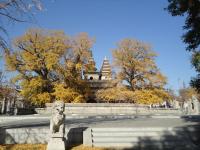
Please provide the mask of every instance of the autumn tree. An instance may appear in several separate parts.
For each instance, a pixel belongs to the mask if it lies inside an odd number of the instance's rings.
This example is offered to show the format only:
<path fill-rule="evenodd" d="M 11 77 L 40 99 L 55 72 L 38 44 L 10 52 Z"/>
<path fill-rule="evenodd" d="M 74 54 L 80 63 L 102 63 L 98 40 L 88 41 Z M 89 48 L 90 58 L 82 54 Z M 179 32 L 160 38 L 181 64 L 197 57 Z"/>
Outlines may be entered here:
<path fill-rule="evenodd" d="M 4 82 L 4 85 L 0 87 L 0 95 L 1 111 L 0 113 L 4 114 L 5 113 L 13 113 L 13 109 L 10 109 L 16 106 L 15 103 L 16 105 L 17 98 L 17 94 L 18 94 L 15 88 L 16 87 L 13 87 L 10 83 L 6 83 L 6 85 Z"/>
<path fill-rule="evenodd" d="M 117 69 L 118 73 L 117 74 L 118 78 L 121 82 L 125 81 L 125 84 L 123 88 L 115 87 L 98 91 L 96 95 L 97 98 L 105 100 L 108 102 L 115 102 L 119 101 L 123 102 L 136 103 L 145 104 L 160 103 L 164 100 L 169 100 L 170 96 L 168 92 L 163 88 L 166 83 L 166 77 L 161 73 L 156 65 L 155 60 L 156 55 L 148 44 L 140 42 L 136 40 L 130 39 L 124 39 L 118 44 L 116 49 L 113 49 L 114 64 Z"/>
<path fill-rule="evenodd" d="M 192 52 L 192 64 L 195 68 L 197 72 L 197 76 L 192 78 L 191 82 L 191 86 L 197 89 L 198 92 L 200 92 L 200 71 L 198 66 L 200 66 L 200 56 L 199 58 L 200 52 L 200 8 L 200 1 L 198 0 L 168 0 L 169 4 L 167 8 L 165 9 L 173 16 L 184 16 L 186 17 L 185 21 L 185 25 L 183 27 L 184 30 L 186 31 L 182 37 L 183 41 L 183 42 L 187 44 L 187 48 L 186 49 Z"/>
<path fill-rule="evenodd" d="M 179 89 L 179 100 L 183 102 L 186 101 L 190 100 L 192 97 L 193 96 L 199 97 L 199 95 L 195 89 L 191 87 L 183 87 Z"/>
<path fill-rule="evenodd" d="M 64 55 L 65 51 L 69 45 L 66 44 L 68 39 L 63 32 L 55 31 L 50 32 L 46 32 L 41 30 L 29 30 L 23 36 L 19 37 L 14 40 L 14 52 L 7 50 L 6 53 L 6 64 L 9 71 L 17 71 L 18 75 L 13 79 L 14 83 L 16 81 L 21 86 L 21 90 L 20 94 L 27 99 L 37 104 L 41 104 L 46 102 L 50 102 L 52 100 L 52 96 L 49 94 L 53 92 L 53 83 L 58 80 L 57 75 L 55 72 L 55 68 L 58 67 L 60 58 Z"/>
<path fill-rule="evenodd" d="M 123 80 L 125 80 L 133 91 L 139 89 L 141 89 L 162 88 L 166 83 L 166 78 L 159 70 L 155 63 L 155 59 L 156 55 L 148 44 L 140 42 L 136 40 L 130 39 L 124 39 L 118 44 L 117 48 L 113 50 L 114 63 L 119 70 L 119 77 Z"/>
<path fill-rule="evenodd" d="M 10 109 L 14 107 L 15 107 L 17 96 L 17 91 L 15 86 L 8 81 L 6 80 L 4 72 L 0 71 L 0 113 L 4 114 L 5 113 L 13 113 L 13 109 Z"/>
<path fill-rule="evenodd" d="M 134 93 L 126 88 L 127 87 L 115 87 L 111 88 L 98 90 L 96 93 L 96 96 L 99 102 L 114 103 L 136 103 L 136 101 Z"/>
<path fill-rule="evenodd" d="M 87 34 L 83 33 L 74 38 L 67 36 L 61 31 L 52 31 L 37 29 L 32 29 L 27 31 L 24 35 L 15 39 L 14 42 L 14 51 L 6 50 L 6 63 L 8 70 L 17 72 L 19 74 L 12 80 L 17 84 L 19 84 L 21 88 L 20 94 L 26 99 L 37 105 L 42 105 L 47 102 L 51 102 L 56 99 L 61 99 L 67 102 L 83 102 L 86 95 L 85 91 L 85 86 L 84 81 L 81 80 L 81 73 L 85 63 L 86 63 L 90 53 L 89 53 L 92 43 L 89 43 L 90 40 Z"/>
<path fill-rule="evenodd" d="M 101 102 L 116 103 L 133 103 L 144 104 L 161 103 L 165 98 L 165 100 L 170 98 L 169 94 L 165 91 L 160 89 L 153 89 L 155 90 L 149 89 L 142 89 L 133 91 L 124 85 L 122 86 L 116 86 L 111 88 L 98 90 L 96 94 L 97 99 Z"/>
<path fill-rule="evenodd" d="M 85 65 L 84 70 L 85 73 L 92 72 L 93 72 L 97 71 L 96 64 L 93 58 L 93 57 L 92 50 L 90 56 L 91 54 L 92 58 L 91 56 L 88 61 Z"/>
<path fill-rule="evenodd" d="M 162 103 L 164 99 L 165 100 L 171 100 L 171 96 L 170 95 L 166 90 L 162 89 L 142 89 L 133 91 L 126 87 L 115 87 L 111 88 L 99 90 L 98 90 L 96 94 L 97 99 L 101 102 L 116 103 L 132 103 L 143 104 L 147 104 Z"/>
<path fill-rule="evenodd" d="M 136 103 L 143 104 L 158 104 L 163 102 L 163 98 L 161 94 L 163 94 L 160 90 L 156 92 L 155 90 L 141 89 L 143 90 L 137 90 L 133 92 L 134 94 L 134 98 L 136 102 Z"/>
<path fill-rule="evenodd" d="M 65 55 L 64 60 L 64 64 L 61 64 L 58 70 L 60 77 L 61 84 L 65 83 L 65 86 L 57 86 L 57 91 L 60 91 L 59 88 L 63 88 L 63 90 L 68 90 L 73 91 L 71 90 L 77 91 L 70 96 L 73 97 L 74 101 L 79 102 L 84 102 L 84 100 L 88 98 L 87 97 L 89 93 L 89 88 L 86 83 L 86 81 L 82 79 L 82 73 L 83 71 L 88 69 L 88 64 L 92 54 L 91 49 L 94 42 L 94 39 L 88 37 L 87 33 L 82 33 L 77 36 L 71 39 L 71 47 L 67 53 Z M 69 97 L 67 93 L 63 91 L 64 97 Z M 73 95 L 77 95 L 77 97 L 73 96 Z M 78 95 L 78 93 L 80 94 L 82 95 Z M 70 87 L 71 89 L 68 88 Z"/>

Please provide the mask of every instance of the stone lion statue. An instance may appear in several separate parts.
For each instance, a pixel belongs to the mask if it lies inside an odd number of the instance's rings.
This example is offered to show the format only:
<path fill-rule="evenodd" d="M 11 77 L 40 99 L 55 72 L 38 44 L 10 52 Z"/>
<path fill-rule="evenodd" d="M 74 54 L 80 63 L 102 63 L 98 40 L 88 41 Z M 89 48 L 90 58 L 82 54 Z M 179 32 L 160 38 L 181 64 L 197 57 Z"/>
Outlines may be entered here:
<path fill-rule="evenodd" d="M 61 136 L 64 137 L 65 129 L 65 115 L 64 113 L 65 105 L 63 101 L 55 101 L 53 105 L 52 114 L 52 116 L 50 122 L 50 131 L 52 135 L 52 136 L 56 134 Z"/>

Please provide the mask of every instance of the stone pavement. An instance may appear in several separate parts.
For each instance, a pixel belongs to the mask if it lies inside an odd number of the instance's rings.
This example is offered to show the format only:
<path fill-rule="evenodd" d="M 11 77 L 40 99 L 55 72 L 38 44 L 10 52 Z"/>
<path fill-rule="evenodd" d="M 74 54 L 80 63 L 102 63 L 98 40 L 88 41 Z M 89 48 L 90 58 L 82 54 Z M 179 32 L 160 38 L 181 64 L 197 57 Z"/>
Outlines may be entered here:
<path fill-rule="evenodd" d="M 190 116 L 168 115 L 162 115 L 156 114 L 158 115 L 140 115 L 136 116 L 132 115 L 107 115 L 89 116 L 83 115 L 85 116 L 79 116 L 75 115 L 67 116 L 65 120 L 66 124 L 65 131 L 66 129 L 66 134 L 65 134 L 68 144 L 74 144 L 78 145 L 83 143 L 83 133 L 86 129 L 91 128 L 114 128 L 118 129 L 127 128 L 138 128 L 142 129 L 151 128 L 153 129 L 158 128 L 174 128 L 179 127 L 200 126 L 200 116 Z M 28 143 L 36 144 L 37 143 L 47 143 L 49 138 L 49 122 L 50 116 L 46 115 L 27 115 L 25 116 L 0 116 L 0 144 Z"/>
<path fill-rule="evenodd" d="M 151 115 L 129 116 L 104 116 L 98 115 L 100 116 L 66 116 L 66 126 L 69 127 L 94 127 L 92 126 L 99 127 L 131 127 L 153 127 L 162 126 L 166 127 L 167 126 L 172 127 L 176 126 L 195 125 L 200 124 L 200 116 L 182 116 L 176 115 L 178 116 L 172 115 L 157 115 L 151 116 Z M 50 116 L 32 115 L 28 115 L 30 116 L 1 116 L 0 119 L 0 127 L 7 128 L 28 127 L 33 127 L 48 126 L 49 128 L 49 122 Z"/>

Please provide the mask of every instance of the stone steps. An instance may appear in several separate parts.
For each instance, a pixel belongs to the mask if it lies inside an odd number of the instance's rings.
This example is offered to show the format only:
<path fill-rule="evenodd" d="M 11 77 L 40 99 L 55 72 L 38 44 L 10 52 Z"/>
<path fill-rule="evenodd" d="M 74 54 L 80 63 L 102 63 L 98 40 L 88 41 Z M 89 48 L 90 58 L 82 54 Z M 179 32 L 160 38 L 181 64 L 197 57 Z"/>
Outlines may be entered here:
<path fill-rule="evenodd" d="M 139 143 L 110 143 L 108 147 L 108 145 L 105 146 L 105 143 L 99 143 L 95 145 L 95 147 L 99 147 L 108 148 L 112 150 L 114 149 L 119 150 L 199 150 L 199 148 L 194 146 L 188 145 L 187 144 L 177 145 L 177 143 L 171 144 L 172 143 L 168 144 L 157 142 L 153 142 L 155 143 L 144 143 L 146 144 L 142 143 L 138 144 Z"/>
<path fill-rule="evenodd" d="M 130 148 L 147 147 L 151 146 L 155 148 L 156 149 L 165 149 L 162 147 L 169 148 L 183 148 L 187 149 L 186 146 L 187 144 L 188 148 L 196 149 L 197 145 L 194 144 L 191 138 L 189 135 L 196 135 L 193 133 L 200 132 L 199 128 L 193 127 L 177 127 L 179 128 L 173 127 L 154 127 L 140 128 L 142 127 L 135 128 L 137 127 L 131 128 L 121 128 L 117 127 L 119 128 L 89 128 L 83 132 L 83 144 L 88 146 L 101 147 Z"/>
<path fill-rule="evenodd" d="M 124 137 L 114 137 L 114 138 L 110 136 L 111 137 L 97 137 L 93 138 L 93 142 L 96 143 L 134 143 L 142 141 L 140 140 L 144 138 L 140 137 L 128 137 L 130 136 Z M 178 143 L 179 142 L 181 141 L 182 144 L 182 139 L 178 139 L 174 137 L 172 138 L 171 136 L 170 139 L 164 139 L 160 136 L 155 136 L 157 137 L 150 137 L 148 138 L 144 137 L 147 139 L 151 139 L 152 141 L 159 142 L 161 140 L 165 140 L 165 142 L 174 142 L 174 141 Z"/>

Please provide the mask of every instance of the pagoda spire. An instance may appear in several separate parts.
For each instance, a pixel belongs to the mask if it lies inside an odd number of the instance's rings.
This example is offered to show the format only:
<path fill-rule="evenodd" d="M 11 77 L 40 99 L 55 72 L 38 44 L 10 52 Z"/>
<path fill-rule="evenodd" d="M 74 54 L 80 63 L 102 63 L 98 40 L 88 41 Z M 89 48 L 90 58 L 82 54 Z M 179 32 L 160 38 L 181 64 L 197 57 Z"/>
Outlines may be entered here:
<path fill-rule="evenodd" d="M 111 80 L 112 77 L 111 68 L 109 61 L 105 55 L 103 62 L 100 73 L 101 73 L 101 79 L 104 80 Z"/>

